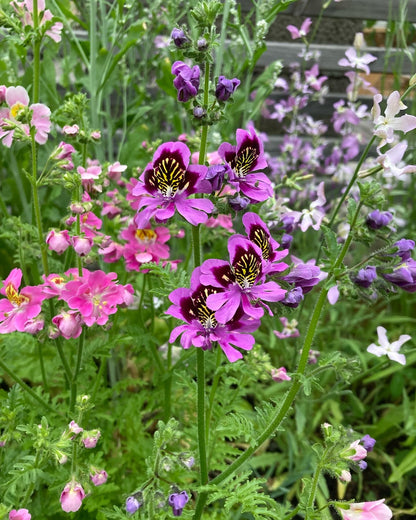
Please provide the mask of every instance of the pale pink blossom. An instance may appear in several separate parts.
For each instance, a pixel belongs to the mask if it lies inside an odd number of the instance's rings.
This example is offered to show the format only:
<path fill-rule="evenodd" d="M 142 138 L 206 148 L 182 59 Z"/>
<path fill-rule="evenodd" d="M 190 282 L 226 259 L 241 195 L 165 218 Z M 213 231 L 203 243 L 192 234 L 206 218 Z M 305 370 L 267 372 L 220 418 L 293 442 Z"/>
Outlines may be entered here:
<path fill-rule="evenodd" d="M 119 181 L 121 178 L 122 173 L 127 169 L 127 165 L 121 165 L 119 161 L 109 165 L 107 170 L 107 174 L 109 178 L 115 181 Z"/>
<path fill-rule="evenodd" d="M 48 245 L 50 250 L 57 252 L 58 254 L 62 254 L 71 244 L 69 234 L 67 230 L 59 231 L 51 230 L 48 234 L 46 238 L 46 242 Z"/>
<path fill-rule="evenodd" d="M 71 512 L 75 512 L 79 510 L 82 504 L 82 502 L 85 496 L 85 492 L 80 484 L 76 482 L 69 482 L 64 488 L 61 494 L 60 499 L 62 510 L 68 513 Z"/>
<path fill-rule="evenodd" d="M 79 132 L 79 126 L 75 124 L 73 125 L 65 125 L 62 130 L 62 132 L 66 135 L 70 136 L 74 136 L 78 134 Z"/>
<path fill-rule="evenodd" d="M 82 317 L 78 311 L 70 310 L 68 311 L 62 310 L 60 314 L 53 317 L 52 321 L 59 331 L 62 336 L 66 339 L 74 338 L 78 338 L 82 331 Z"/>
<path fill-rule="evenodd" d="M 404 174 L 416 172 L 416 165 L 407 165 L 402 162 L 403 156 L 407 149 L 408 144 L 406 140 L 401 141 L 386 152 L 378 156 L 377 161 L 383 168 L 385 177 L 393 177 L 398 178 Z"/>
<path fill-rule="evenodd" d="M 374 103 L 371 112 L 374 123 L 374 135 L 382 139 L 378 147 L 381 148 L 384 144 L 393 142 L 394 138 L 394 131 L 401 131 L 406 133 L 416 128 L 416 116 L 414 116 L 407 114 L 397 117 L 397 114 L 408 107 L 401 101 L 400 93 L 398 91 L 394 91 L 387 97 L 387 105 L 383 116 L 381 114 L 380 103 L 383 98 L 381 94 L 376 94 L 374 97 Z"/>
<path fill-rule="evenodd" d="M 209 217 L 206 223 L 205 224 L 206 227 L 211 228 L 221 227 L 227 231 L 231 233 L 235 233 L 235 231 L 232 226 L 233 226 L 232 219 L 231 215 L 220 214 L 215 217 Z"/>
<path fill-rule="evenodd" d="M 33 26 L 33 0 L 24 0 L 20 2 L 12 1 L 11 4 L 16 10 L 17 14 L 21 15 L 21 19 L 24 26 L 27 25 Z M 38 0 L 39 25 L 42 27 L 45 23 L 52 20 L 53 16 L 50 10 L 45 8 L 45 0 Z M 44 32 L 44 33 L 57 43 L 61 41 L 61 34 L 63 27 L 62 22 L 56 22 Z"/>
<path fill-rule="evenodd" d="M 294 222 L 299 224 L 300 229 L 304 232 L 311 226 L 314 230 L 319 230 L 322 222 L 325 216 L 325 212 L 323 208 L 326 202 L 326 198 L 324 194 L 324 182 L 321 182 L 317 189 L 317 199 L 311 203 L 309 209 L 303 209 L 302 212 L 294 211 L 289 211 L 287 214 L 290 216 L 294 217 Z"/>
<path fill-rule="evenodd" d="M 349 509 L 343 509 L 339 508 L 338 510 L 344 520 L 390 520 L 393 515 L 389 507 L 384 504 L 385 499 L 379 499 L 381 500 L 359 503 L 353 503 L 349 505 Z"/>
<path fill-rule="evenodd" d="M 287 375 L 286 368 L 284 367 L 277 368 L 279 369 L 273 368 L 271 371 L 271 375 L 273 380 L 276 382 L 291 381 L 291 376 Z"/>
<path fill-rule="evenodd" d="M 338 301 L 339 295 L 339 289 L 337 284 L 333 285 L 328 291 L 327 296 L 327 298 L 330 304 L 333 305 Z"/>
<path fill-rule="evenodd" d="M 6 147 L 10 147 L 17 127 L 22 132 L 28 136 L 30 135 L 30 128 L 35 127 L 35 141 L 40 144 L 45 144 L 48 138 L 51 126 L 50 117 L 50 110 L 45 104 L 36 103 L 29 106 L 29 97 L 25 88 L 21 86 L 11 86 L 6 89 L 5 100 L 9 107 L 0 109 L 0 138 Z"/>
<path fill-rule="evenodd" d="M 352 442 L 348 448 L 347 447 L 347 452 L 353 451 L 353 453 L 349 455 L 348 454 L 345 458 L 349 459 L 353 461 L 360 461 L 364 459 L 367 455 L 367 450 L 360 444 L 361 440 L 362 439 L 358 439 L 358 440 Z"/>
<path fill-rule="evenodd" d="M 276 330 L 273 331 L 276 336 L 280 339 L 285 339 L 291 337 L 298 337 L 299 335 L 299 331 L 297 328 L 298 322 L 294 319 L 289 322 L 289 320 L 285 317 L 280 317 L 279 319 L 283 326 L 283 330 L 281 332 Z"/>
<path fill-rule="evenodd" d="M 78 425 L 73 419 L 69 424 L 69 432 L 74 433 L 75 435 L 82 432 L 83 430 L 83 428 Z"/>
<path fill-rule="evenodd" d="M 27 509 L 22 509 L 16 510 L 14 509 L 10 511 L 9 516 L 9 520 L 31 520 L 31 515 Z"/>
<path fill-rule="evenodd" d="M 89 431 L 85 431 L 83 432 L 82 441 L 84 445 L 87 449 L 95 448 L 98 441 L 101 436 L 101 432 L 97 429 Z"/>
<path fill-rule="evenodd" d="M 71 242 L 76 253 L 80 256 L 86 256 L 91 250 L 93 245 L 93 241 L 91 238 L 87 237 L 78 236 L 74 236 L 71 238 Z"/>
<path fill-rule="evenodd" d="M 379 357 L 383 355 L 387 355 L 390 359 L 404 365 L 406 364 L 406 359 L 404 354 L 400 354 L 399 351 L 402 345 L 406 342 L 412 339 L 410 335 L 401 335 L 397 341 L 390 343 L 387 337 L 386 330 L 384 327 L 378 325 L 377 330 L 379 345 L 374 344 L 374 343 L 367 347 L 367 351 Z"/>
<path fill-rule="evenodd" d="M 108 478 L 108 473 L 104 470 L 99 470 L 95 468 L 91 468 L 90 478 L 93 483 L 95 486 L 99 486 L 106 483 Z"/>
<path fill-rule="evenodd" d="M 355 70 L 360 70 L 368 74 L 370 73 L 369 64 L 377 60 L 377 57 L 368 53 L 362 54 L 364 55 L 359 55 L 354 47 L 350 47 L 345 53 L 346 57 L 339 60 L 337 65 L 348 67 Z"/>
<path fill-rule="evenodd" d="M 306 18 L 301 25 L 299 29 L 293 25 L 289 25 L 285 28 L 290 32 L 292 40 L 293 39 L 303 38 L 308 34 L 311 24 L 312 24 L 312 20 L 310 18 Z"/>

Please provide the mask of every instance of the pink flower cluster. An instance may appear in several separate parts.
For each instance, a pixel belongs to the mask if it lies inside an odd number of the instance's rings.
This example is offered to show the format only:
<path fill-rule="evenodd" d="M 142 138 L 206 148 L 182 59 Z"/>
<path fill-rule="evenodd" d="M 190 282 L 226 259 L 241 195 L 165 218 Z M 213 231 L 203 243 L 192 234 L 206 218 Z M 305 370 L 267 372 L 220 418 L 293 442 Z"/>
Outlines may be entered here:
<path fill-rule="evenodd" d="M 54 327 L 49 334 L 53 337 L 60 335 L 67 339 L 78 337 L 81 333 L 83 324 L 89 327 L 94 324 L 103 325 L 108 321 L 110 315 L 116 313 L 118 305 L 128 305 L 132 303 L 133 297 L 133 289 L 131 285 L 120 285 L 115 282 L 117 275 L 113 273 L 105 273 L 99 270 L 90 272 L 84 268 L 82 276 L 72 269 L 66 272 L 64 277 L 57 274 L 52 274 L 44 278 L 44 283 L 37 286 L 26 286 L 19 292 L 23 272 L 15 267 L 4 281 L 3 286 L 0 291 L 6 298 L 0 300 L 0 334 L 18 331 L 23 332 L 36 333 L 44 328 L 44 321 L 40 316 L 43 300 L 54 297 L 67 304 L 67 308 L 62 308 L 59 314 L 51 318 Z"/>
<path fill-rule="evenodd" d="M 33 26 L 33 0 L 24 0 L 20 2 L 12 1 L 11 4 L 19 16 L 20 14 L 23 25 Z M 41 27 L 54 18 L 50 10 L 45 8 L 45 0 L 38 0 L 37 7 L 38 5 L 38 14 L 40 15 L 39 24 Z M 62 22 L 56 22 L 44 32 L 50 38 L 57 43 L 61 41 L 61 33 L 63 26 Z"/>

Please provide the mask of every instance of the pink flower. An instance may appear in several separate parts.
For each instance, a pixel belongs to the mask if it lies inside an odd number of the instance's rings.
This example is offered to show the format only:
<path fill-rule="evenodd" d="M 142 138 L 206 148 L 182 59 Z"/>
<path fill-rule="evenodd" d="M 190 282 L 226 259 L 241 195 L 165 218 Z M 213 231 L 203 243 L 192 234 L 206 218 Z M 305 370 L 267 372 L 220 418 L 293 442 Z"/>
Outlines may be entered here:
<path fill-rule="evenodd" d="M 92 468 L 91 470 L 90 477 L 91 480 L 95 486 L 99 486 L 106 483 L 108 476 L 107 472 L 104 470 L 97 470 L 96 468 Z"/>
<path fill-rule="evenodd" d="M 416 116 L 406 114 L 400 117 L 396 117 L 399 112 L 407 108 L 401 100 L 400 93 L 397 91 L 393 91 L 389 96 L 387 100 L 387 106 L 383 117 L 381 114 L 381 110 L 379 105 L 383 98 L 381 94 L 376 94 L 374 97 L 374 104 L 371 112 L 374 122 L 374 135 L 381 138 L 381 142 L 377 148 L 381 148 L 384 144 L 393 142 L 394 138 L 394 131 L 398 130 L 406 133 L 416 128 Z"/>
<path fill-rule="evenodd" d="M 31 320 L 39 315 L 41 311 L 41 303 L 46 297 L 42 290 L 42 286 L 29 286 L 25 287 L 19 292 L 18 290 L 20 286 L 22 277 L 22 271 L 15 267 L 4 281 L 0 293 L 6 296 L 6 299 L 0 300 L 0 334 L 16 331 L 25 332 L 27 327 L 31 327 Z"/>
<path fill-rule="evenodd" d="M 82 487 L 79 483 L 73 482 L 69 482 L 64 488 L 61 494 L 60 500 L 62 509 L 66 512 L 75 512 L 79 510 L 82 504 L 82 500 L 85 498 L 85 493 Z"/>
<path fill-rule="evenodd" d="M 119 181 L 121 178 L 122 173 L 127 169 L 127 165 L 121 165 L 119 161 L 116 162 L 108 166 L 107 174 L 109 178 L 115 181 Z"/>
<path fill-rule="evenodd" d="M 416 165 L 407 165 L 402 162 L 403 157 L 408 145 L 407 140 L 401 141 L 386 152 L 382 154 L 377 158 L 377 162 L 383 167 L 385 177 L 393 177 L 397 178 L 403 174 L 416 172 Z"/>
<path fill-rule="evenodd" d="M 21 15 L 23 26 L 28 25 L 33 26 L 33 0 L 25 0 L 21 2 L 11 2 L 11 4 L 15 9 L 17 13 Z M 39 25 L 42 27 L 45 23 L 52 20 L 53 16 L 50 10 L 45 8 L 45 0 L 38 0 Z M 56 42 L 61 42 L 61 32 L 64 25 L 60 22 L 56 22 L 44 32 L 49 37 Z"/>
<path fill-rule="evenodd" d="M 169 247 L 166 243 L 170 238 L 169 230 L 165 227 L 161 226 L 151 229 L 148 227 L 144 229 L 137 229 L 134 223 L 131 223 L 127 229 L 122 230 L 120 237 L 128 241 L 124 248 L 123 253 L 126 263 L 126 269 L 130 271 L 133 270 L 139 271 L 143 263 L 153 262 L 158 263 L 162 259 L 169 259 Z"/>
<path fill-rule="evenodd" d="M 353 461 L 359 461 L 364 459 L 367 455 L 367 450 L 360 444 L 361 440 L 362 439 L 358 439 L 350 444 L 350 445 L 347 449 L 348 453 L 352 451 L 355 452 L 351 454 L 344 457 Z"/>
<path fill-rule="evenodd" d="M 80 256 L 86 256 L 91 250 L 93 245 L 93 241 L 91 238 L 87 237 L 74 236 L 73 238 L 72 236 L 72 244 L 76 253 Z"/>
<path fill-rule="evenodd" d="M 379 499 L 381 500 L 361 503 L 353 503 L 349 505 L 349 509 L 343 509 L 339 508 L 339 512 L 344 520 L 390 520 L 393 515 L 389 507 L 384 504 L 385 499 Z"/>
<path fill-rule="evenodd" d="M 280 339 L 285 339 L 291 337 L 298 337 L 299 335 L 299 330 L 296 328 L 298 324 L 298 322 L 294 319 L 289 322 L 289 320 L 285 317 L 280 317 L 279 319 L 283 326 L 283 328 L 282 332 L 280 332 L 276 330 L 273 331 L 276 336 Z"/>
<path fill-rule="evenodd" d="M 101 139 L 101 132 L 98 130 L 94 130 L 96 131 L 92 131 L 90 135 L 93 140 L 97 140 Z"/>
<path fill-rule="evenodd" d="M 5 100 L 9 108 L 4 108 L 0 109 L 0 138 L 6 147 L 10 147 L 12 143 L 16 128 L 28 136 L 30 135 L 30 127 L 36 128 L 35 137 L 35 141 L 40 144 L 45 144 L 51 127 L 50 116 L 50 110 L 45 104 L 36 103 L 29 106 L 29 97 L 27 92 L 24 87 L 18 86 L 17 87 L 11 86 L 6 89 Z"/>
<path fill-rule="evenodd" d="M 290 381 L 291 377 L 287 375 L 286 368 L 284 367 L 277 368 L 279 369 L 273 368 L 271 371 L 271 375 L 273 380 L 276 382 Z"/>
<path fill-rule="evenodd" d="M 81 278 L 67 282 L 61 294 L 61 299 L 65 300 L 71 309 L 77 310 L 81 313 L 83 320 L 87 326 L 91 326 L 95 323 L 102 325 L 107 323 L 109 316 L 117 311 L 117 305 L 128 304 L 129 294 L 131 297 L 131 285 L 119 285 L 113 281 L 117 278 L 117 273 L 105 273 L 102 271 L 98 270 L 93 272 L 86 271 Z"/>
<path fill-rule="evenodd" d="M 22 509 L 16 510 L 14 509 L 10 511 L 9 516 L 9 520 L 31 520 L 31 515 L 27 509 Z"/>
<path fill-rule="evenodd" d="M 210 217 L 205 224 L 207 228 L 212 228 L 221 227 L 225 229 L 227 231 L 231 233 L 235 233 L 235 231 L 232 226 L 232 219 L 231 215 L 220 214 L 216 216 L 218 217 Z"/>
<path fill-rule="evenodd" d="M 90 189 L 93 187 L 94 183 L 99 177 L 102 171 L 100 166 L 93 165 L 88 167 L 87 169 L 81 166 L 78 167 L 77 170 L 81 177 L 82 186 L 86 189 Z"/>
<path fill-rule="evenodd" d="M 75 434 L 75 435 L 82 432 L 83 430 L 83 428 L 79 426 L 76 422 L 72 420 L 69 424 L 69 430 L 70 432 Z"/>
<path fill-rule="evenodd" d="M 66 339 L 74 338 L 78 338 L 82 331 L 82 317 L 78 311 L 70 310 L 67 312 L 62 310 L 60 314 L 52 318 L 52 321 L 57 327 L 62 336 Z"/>
<path fill-rule="evenodd" d="M 58 254 L 62 254 L 70 245 L 70 239 L 69 234 L 67 230 L 59 231 L 51 230 L 48 234 L 46 238 L 46 242 L 48 245 L 50 250 L 57 252 Z"/>
<path fill-rule="evenodd" d="M 368 53 L 361 56 L 357 54 L 356 48 L 351 47 L 345 52 L 346 58 L 343 58 L 337 62 L 340 66 L 344 66 L 356 70 L 361 70 L 367 74 L 371 73 L 368 65 L 378 59 L 377 57 Z"/>
<path fill-rule="evenodd" d="M 84 431 L 83 434 L 82 441 L 84 445 L 87 449 L 95 448 L 98 441 L 101 436 L 101 432 L 97 429 L 89 431 Z"/>
<path fill-rule="evenodd" d="M 285 28 L 290 32 L 292 39 L 304 38 L 308 33 L 313 20 L 309 19 L 311 18 L 306 18 L 303 22 L 300 28 L 300 29 L 292 25 L 289 25 Z"/>
<path fill-rule="evenodd" d="M 69 136 L 74 136 L 78 134 L 79 132 L 79 126 L 75 124 L 73 125 L 65 125 L 62 130 L 63 133 Z"/>

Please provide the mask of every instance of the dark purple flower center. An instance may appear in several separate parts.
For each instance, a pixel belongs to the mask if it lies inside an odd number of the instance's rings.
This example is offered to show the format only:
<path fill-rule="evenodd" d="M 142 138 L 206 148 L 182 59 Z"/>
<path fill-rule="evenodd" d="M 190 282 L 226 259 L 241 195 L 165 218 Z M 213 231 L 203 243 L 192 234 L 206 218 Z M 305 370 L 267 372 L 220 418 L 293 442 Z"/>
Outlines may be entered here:
<path fill-rule="evenodd" d="M 261 263 L 259 257 L 255 253 L 249 252 L 245 252 L 239 256 L 237 261 L 233 264 L 235 278 L 238 284 L 242 289 L 246 289 L 252 287 L 260 275 L 261 273 Z"/>
<path fill-rule="evenodd" d="M 255 148 L 250 146 L 247 146 L 239 152 L 236 156 L 234 160 L 234 165 L 232 165 L 233 169 L 238 178 L 243 178 L 252 170 L 257 159 L 259 155 L 259 151 Z"/>
<path fill-rule="evenodd" d="M 215 311 L 210 310 L 207 306 L 206 301 L 210 294 L 214 294 L 218 291 L 212 287 L 205 287 L 201 286 L 192 296 L 193 308 L 189 311 L 191 315 L 195 316 L 205 329 L 209 330 L 216 328 L 217 324 L 215 317 Z"/>
<path fill-rule="evenodd" d="M 267 261 L 271 256 L 272 250 L 269 237 L 263 228 L 259 227 L 254 227 L 256 228 L 250 230 L 250 234 L 249 239 L 261 249 L 263 258 Z"/>
<path fill-rule="evenodd" d="M 185 176 L 186 170 L 181 163 L 175 157 L 169 156 L 160 159 L 154 166 L 153 172 L 150 173 L 148 180 L 151 185 L 167 198 L 173 198 L 178 191 L 185 188 Z"/>

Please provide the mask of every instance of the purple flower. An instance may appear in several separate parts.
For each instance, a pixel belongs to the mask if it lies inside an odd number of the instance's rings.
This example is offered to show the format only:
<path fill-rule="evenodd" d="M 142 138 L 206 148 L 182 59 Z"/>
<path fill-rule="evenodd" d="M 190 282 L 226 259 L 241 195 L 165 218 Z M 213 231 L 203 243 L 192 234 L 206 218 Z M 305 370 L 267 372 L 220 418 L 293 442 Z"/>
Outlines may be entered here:
<path fill-rule="evenodd" d="M 217 342 L 231 363 L 241 358 L 242 354 L 234 346 L 246 350 L 251 350 L 255 342 L 254 337 L 244 332 L 252 332 L 258 328 L 260 324 L 259 320 L 250 319 L 244 316 L 242 309 L 238 309 L 234 316 L 224 324 L 218 323 L 214 311 L 208 308 L 207 299 L 210 295 L 218 293 L 219 288 L 208 285 L 201 285 L 201 267 L 194 269 L 191 279 L 191 289 L 178 288 L 168 296 L 173 305 L 165 312 L 187 323 L 176 327 L 171 333 L 169 342 L 174 342 L 181 334 L 181 345 L 187 350 L 191 345 L 207 350 L 212 349 L 212 344 Z"/>
<path fill-rule="evenodd" d="M 393 216 L 389 211 L 381 212 L 377 209 L 376 209 L 367 216 L 366 223 L 368 227 L 374 230 L 377 230 L 389 224 L 393 218 Z"/>
<path fill-rule="evenodd" d="M 403 238 L 393 244 L 398 248 L 398 251 L 394 254 L 402 258 L 402 260 L 406 260 L 410 258 L 411 256 L 411 252 L 414 248 L 416 243 L 412 240 Z"/>
<path fill-rule="evenodd" d="M 205 179 L 210 181 L 212 187 L 212 191 L 219 191 L 222 187 L 225 175 L 228 171 L 227 165 L 215 164 L 216 165 L 209 166 Z"/>
<path fill-rule="evenodd" d="M 240 80 L 236 78 L 229 80 L 223 76 L 219 76 L 218 82 L 216 88 L 215 95 L 218 100 L 223 102 L 227 101 L 230 97 L 235 91 L 240 84 Z"/>
<path fill-rule="evenodd" d="M 358 465 L 361 470 L 365 470 L 366 469 L 368 465 L 366 461 L 364 460 L 362 460 L 358 462 Z"/>
<path fill-rule="evenodd" d="M 282 280 L 293 284 L 297 287 L 301 288 L 303 294 L 305 294 L 312 290 L 313 286 L 319 283 L 322 279 L 326 278 L 327 275 L 321 271 L 319 267 L 315 265 L 315 260 L 310 260 L 306 263 L 304 263 L 299 259 L 291 255 L 291 257 L 294 263 L 294 266 L 288 275 L 283 276 Z"/>
<path fill-rule="evenodd" d="M 254 127 L 250 126 L 248 131 L 241 129 L 237 129 L 236 136 L 237 145 L 234 146 L 227 142 L 221 144 L 218 150 L 218 154 L 230 167 L 230 182 L 254 203 L 264 201 L 273 195 L 273 188 L 269 179 L 264 173 L 254 173 L 268 166 L 265 158 L 263 145 L 255 132 Z"/>
<path fill-rule="evenodd" d="M 411 258 L 405 259 L 405 261 L 394 268 L 391 273 L 382 273 L 383 277 L 388 281 L 397 286 L 408 292 L 416 292 L 416 261 Z"/>
<path fill-rule="evenodd" d="M 363 445 L 367 452 L 369 452 L 373 451 L 376 440 L 369 435 L 367 434 L 362 437 L 361 439 L 361 443 L 362 441 Z"/>
<path fill-rule="evenodd" d="M 356 70 L 362 70 L 365 74 L 369 74 L 370 72 L 368 65 L 378 59 L 377 57 L 368 53 L 359 56 L 355 48 L 351 46 L 345 53 L 346 58 L 343 58 L 337 62 L 340 66 L 344 66 Z"/>
<path fill-rule="evenodd" d="M 304 295 L 301 287 L 295 287 L 286 293 L 286 295 L 282 302 L 285 306 L 292 308 L 296 308 L 304 298 Z"/>
<path fill-rule="evenodd" d="M 174 516 L 181 516 L 182 512 L 183 509 L 189 500 L 189 498 L 186 492 L 187 491 L 182 491 L 182 492 L 170 494 L 168 500 L 169 504 L 172 508 L 173 517 Z"/>
<path fill-rule="evenodd" d="M 262 255 L 263 263 L 262 268 L 263 274 L 270 274 L 283 271 L 289 266 L 286 263 L 282 262 L 277 263 L 278 261 L 286 256 L 288 252 L 287 250 L 278 251 L 279 245 L 271 236 L 270 232 L 266 225 L 257 214 L 250 212 L 244 215 L 242 219 L 243 224 L 248 237 L 251 241 L 260 248 Z"/>
<path fill-rule="evenodd" d="M 189 40 L 185 34 L 184 31 L 178 28 L 174 28 L 171 33 L 171 38 L 173 41 L 176 47 L 180 48 L 182 47 L 189 42 Z"/>
<path fill-rule="evenodd" d="M 126 499 L 126 503 L 125 505 L 127 513 L 132 514 L 133 514 L 141 507 L 142 503 L 138 501 L 135 497 L 136 496 L 131 496 Z"/>
<path fill-rule="evenodd" d="M 372 283 L 376 280 L 377 276 L 376 267 L 372 266 L 367 266 L 364 268 L 359 270 L 358 274 L 357 275 L 354 280 L 354 283 L 361 287 L 366 288 L 370 287 Z"/>
<path fill-rule="evenodd" d="M 177 101 L 186 102 L 197 95 L 200 82 L 200 68 L 196 65 L 191 68 L 182 61 L 175 61 L 172 66 L 171 71 L 176 77 L 173 82 L 174 85 L 178 92 Z"/>
<path fill-rule="evenodd" d="M 264 274 L 262 270 L 262 253 L 260 248 L 246 238 L 237 235 L 231 237 L 228 241 L 228 248 L 230 256 L 230 264 L 225 261 L 213 259 L 207 260 L 201 265 L 201 281 L 204 285 L 208 285 L 221 289 L 221 292 L 210 294 L 207 299 L 207 306 L 212 310 L 216 311 L 215 316 L 216 320 L 221 323 L 226 323 L 234 317 L 241 305 L 244 312 L 249 316 L 255 319 L 261 318 L 264 313 L 263 306 L 272 314 L 269 308 L 261 300 L 274 302 L 282 300 L 286 292 L 275 281 L 264 282 Z"/>
<path fill-rule="evenodd" d="M 242 196 L 238 195 L 234 198 L 229 200 L 228 202 L 231 208 L 236 212 L 244 210 L 250 203 L 250 199 L 247 199 L 249 198 Z"/>
<path fill-rule="evenodd" d="M 189 196 L 196 193 L 211 193 L 212 189 L 210 182 L 204 180 L 207 170 L 206 166 L 189 164 L 191 153 L 187 146 L 180 142 L 168 142 L 159 146 L 154 155 L 153 162 L 148 164 L 139 181 L 132 190 L 132 196 L 141 196 L 138 205 L 138 211 L 134 221 L 138 229 L 148 228 L 152 216 L 158 222 L 165 222 L 172 217 L 176 210 L 189 222 L 194 225 L 206 222 L 208 218 L 207 213 L 211 213 L 214 207 L 212 202 L 206 199 L 190 199 Z"/>

